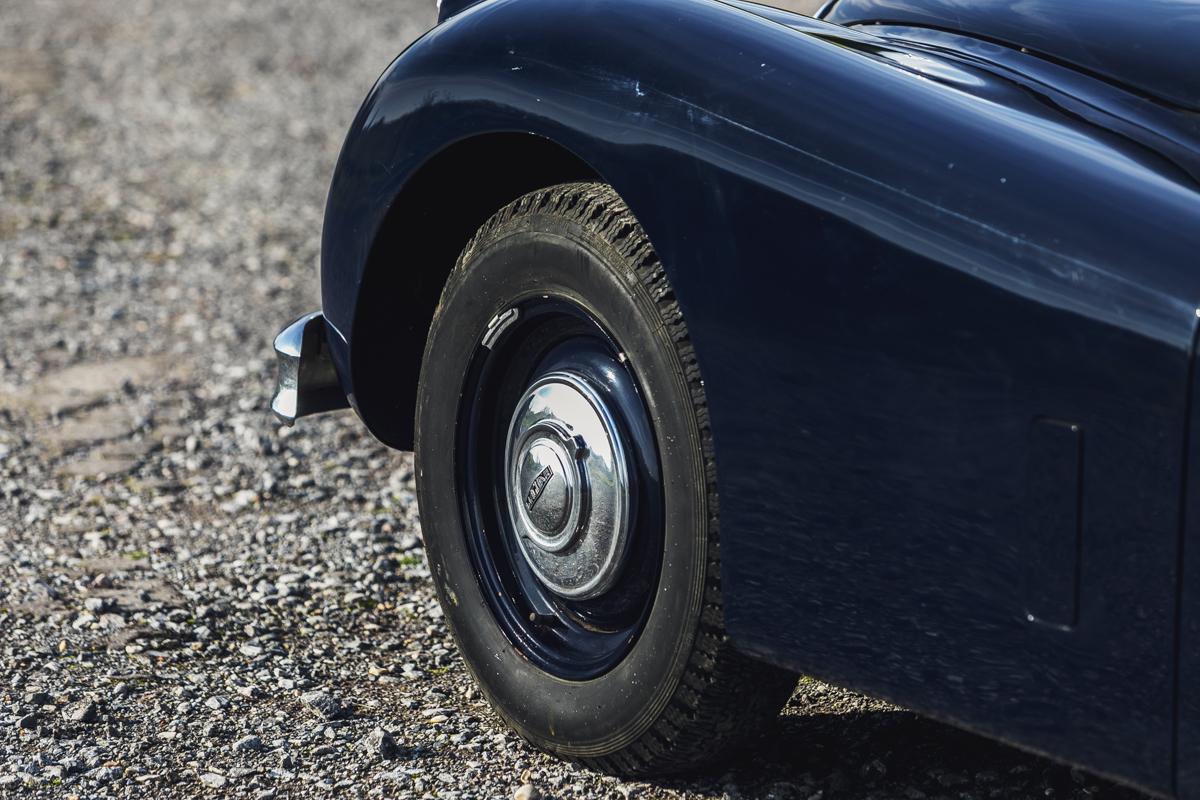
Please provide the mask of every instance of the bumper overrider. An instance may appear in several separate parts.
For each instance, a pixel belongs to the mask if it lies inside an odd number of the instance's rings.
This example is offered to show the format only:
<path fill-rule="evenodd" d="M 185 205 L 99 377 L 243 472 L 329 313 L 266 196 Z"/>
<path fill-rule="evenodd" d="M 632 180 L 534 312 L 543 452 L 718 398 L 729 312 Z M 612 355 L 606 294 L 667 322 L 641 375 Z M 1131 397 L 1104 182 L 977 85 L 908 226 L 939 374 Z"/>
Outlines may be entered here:
<path fill-rule="evenodd" d="M 350 407 L 342 390 L 328 347 L 325 321 L 322 312 L 313 312 L 301 317 L 282 330 L 274 340 L 274 347 L 278 360 L 278 374 L 276 387 L 271 406 L 273 412 L 282 422 L 291 427 L 300 417 Z"/>

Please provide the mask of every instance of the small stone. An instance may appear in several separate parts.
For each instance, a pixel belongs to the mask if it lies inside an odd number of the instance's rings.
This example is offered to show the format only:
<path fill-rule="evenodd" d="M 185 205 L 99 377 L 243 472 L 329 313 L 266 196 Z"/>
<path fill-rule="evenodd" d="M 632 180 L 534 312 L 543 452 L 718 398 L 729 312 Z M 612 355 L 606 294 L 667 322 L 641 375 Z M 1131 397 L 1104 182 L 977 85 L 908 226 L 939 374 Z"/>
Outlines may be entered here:
<path fill-rule="evenodd" d="M 229 705 L 229 699 L 224 696 L 216 695 L 218 696 L 211 696 L 205 700 L 205 705 L 209 708 L 215 710 L 221 710 L 227 708 Z"/>
<path fill-rule="evenodd" d="M 392 736 L 381 728 L 377 728 L 361 740 L 360 744 L 362 748 L 377 755 L 384 760 L 389 760 L 396 757 L 398 750 L 396 742 Z"/>
<path fill-rule="evenodd" d="M 19 729 L 30 730 L 36 729 L 38 722 L 38 713 L 30 713 L 18 719 L 17 726 Z"/>
<path fill-rule="evenodd" d="M 251 752 L 258 751 L 263 749 L 263 744 L 261 738 L 255 735 L 249 735 L 240 739 L 233 744 L 233 750 L 243 752 Z"/>
<path fill-rule="evenodd" d="M 88 724 L 95 722 L 99 716 L 99 710 L 95 703 L 88 701 L 81 701 L 69 705 L 64 708 L 62 713 L 65 719 L 70 722 Z"/>
<path fill-rule="evenodd" d="M 200 778 L 201 783 L 210 788 L 219 789 L 224 787 L 227 782 L 227 778 L 223 775 L 216 773 L 209 772 L 201 775 Z"/>
<path fill-rule="evenodd" d="M 25 694 L 24 701 L 29 704 L 40 706 L 52 704 L 54 701 L 51 695 L 42 691 L 32 691 Z"/>
<path fill-rule="evenodd" d="M 240 653 L 245 656 L 251 658 L 256 658 L 262 655 L 264 651 L 264 648 L 260 646 L 251 644 L 242 644 L 239 649 Z"/>
<path fill-rule="evenodd" d="M 96 613 L 106 611 L 114 606 L 110 598 L 102 597 L 89 597 L 84 600 L 84 606 L 86 610 Z"/>
<path fill-rule="evenodd" d="M 301 697 L 302 703 L 319 715 L 328 720 L 340 719 L 348 715 L 351 710 L 349 704 L 325 691 L 316 690 L 304 693 Z"/>
<path fill-rule="evenodd" d="M 98 783 L 108 783 L 122 776 L 125 770 L 118 766 L 99 766 L 86 773 L 88 778 Z"/>
<path fill-rule="evenodd" d="M 536 788 L 531 783 L 525 783 L 514 791 L 513 800 L 538 800 L 540 794 Z"/>

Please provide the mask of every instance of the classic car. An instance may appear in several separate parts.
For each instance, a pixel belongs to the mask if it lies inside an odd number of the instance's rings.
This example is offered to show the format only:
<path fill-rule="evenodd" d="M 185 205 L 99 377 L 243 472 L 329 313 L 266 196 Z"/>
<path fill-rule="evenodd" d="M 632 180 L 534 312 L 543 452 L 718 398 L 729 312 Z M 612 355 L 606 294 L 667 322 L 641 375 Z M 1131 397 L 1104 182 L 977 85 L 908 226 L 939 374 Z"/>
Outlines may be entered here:
<path fill-rule="evenodd" d="M 349 405 L 379 441 L 414 454 L 421 524 L 435 587 L 462 657 L 495 709 L 518 732 L 544 749 L 618 773 L 655 774 L 693 769 L 726 752 L 784 704 L 798 673 L 816 676 L 1166 795 L 1200 797 L 1200 446 L 1195 369 L 1200 290 L 1200 6 L 1193 0 L 834 0 L 814 18 L 740 0 L 442 0 L 439 24 L 387 67 L 353 121 L 333 177 L 322 236 L 322 311 L 302 317 L 276 339 L 281 369 L 273 409 L 285 421 Z"/>

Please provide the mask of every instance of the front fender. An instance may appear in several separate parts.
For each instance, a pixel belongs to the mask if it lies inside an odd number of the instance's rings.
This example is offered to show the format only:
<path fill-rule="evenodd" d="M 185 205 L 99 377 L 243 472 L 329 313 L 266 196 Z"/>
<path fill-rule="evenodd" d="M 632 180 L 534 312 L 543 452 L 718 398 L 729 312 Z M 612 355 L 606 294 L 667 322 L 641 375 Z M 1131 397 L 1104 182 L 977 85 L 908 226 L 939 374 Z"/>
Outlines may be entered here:
<path fill-rule="evenodd" d="M 1168 165 L 1131 155 L 1079 132 L 1075 122 L 994 75 L 900 50 L 881 39 L 795 16 L 789 25 L 714 0 L 620 0 L 571 5 L 549 0 L 491 0 L 468 9 L 427 34 L 399 57 L 371 91 L 348 134 L 329 193 L 322 251 L 322 290 L 333 355 L 349 396 L 354 397 L 353 339 L 358 293 L 373 243 L 388 209 L 410 175 L 448 144 L 487 132 L 520 131 L 547 137 L 580 156 L 619 191 L 655 242 L 686 311 L 699 306 L 698 290 L 712 271 L 737 270 L 741 244 L 718 234 L 737 200 L 730 176 L 793 198 L 806 207 L 835 215 L 899 245 L 1091 314 L 1109 314 L 1119 294 L 1126 323 L 1182 343 L 1190 335 L 1193 308 L 1173 291 L 1181 278 L 1169 259 L 1155 259 L 1141 248 L 1160 237 L 1095 236 L 1086 221 L 1064 232 L 1045 211 L 1076 203 L 1081 192 L 1111 196 L 1132 186 L 1145 197 L 1131 198 L 1127 229 L 1178 230 L 1191 195 L 1170 178 Z M 1165 265 L 1136 281 L 1124 279 L 1130 261 Z M 1117 158 L 1121 172 L 1095 169 L 1095 162 Z"/>

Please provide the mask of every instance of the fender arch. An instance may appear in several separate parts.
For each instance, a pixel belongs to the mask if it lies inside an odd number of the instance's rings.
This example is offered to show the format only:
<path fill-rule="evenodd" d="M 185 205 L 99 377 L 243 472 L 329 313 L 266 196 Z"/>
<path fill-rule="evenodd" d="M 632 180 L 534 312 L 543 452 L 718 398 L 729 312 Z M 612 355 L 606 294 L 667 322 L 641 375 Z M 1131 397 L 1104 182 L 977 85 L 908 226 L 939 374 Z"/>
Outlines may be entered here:
<path fill-rule="evenodd" d="M 394 449 L 412 449 L 416 391 L 427 332 L 444 284 L 463 247 L 479 227 L 504 205 L 535 189 L 571 181 L 604 179 L 585 162 L 561 145 L 545 137 L 519 132 L 498 132 L 473 136 L 454 142 L 432 156 L 405 183 L 391 204 L 375 237 L 363 273 L 353 324 L 353 339 L 388 344 L 354 350 L 350 363 L 358 413 L 374 435 Z"/>

